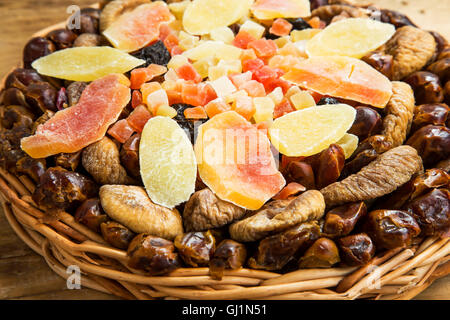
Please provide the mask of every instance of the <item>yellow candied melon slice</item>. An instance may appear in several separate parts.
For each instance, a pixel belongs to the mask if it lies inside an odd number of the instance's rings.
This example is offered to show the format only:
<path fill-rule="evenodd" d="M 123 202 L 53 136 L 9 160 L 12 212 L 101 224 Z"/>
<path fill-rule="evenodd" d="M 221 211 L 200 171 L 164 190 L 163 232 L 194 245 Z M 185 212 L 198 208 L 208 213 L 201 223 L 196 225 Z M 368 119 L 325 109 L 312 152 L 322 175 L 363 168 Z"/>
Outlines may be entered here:
<path fill-rule="evenodd" d="M 215 29 L 221 27 L 226 27 L 236 22 L 243 17 L 247 15 L 254 0 L 194 0 L 189 4 L 184 13 L 182 22 L 185 30 L 190 33 L 196 35 L 204 35 L 209 33 Z"/>
<path fill-rule="evenodd" d="M 200 126 L 194 148 L 198 164 L 199 175 L 204 183 L 220 198 L 233 203 L 241 207 L 251 210 L 259 209 L 267 201 L 280 191 L 285 186 L 285 180 L 277 168 L 270 147 L 270 142 L 265 133 L 258 129 L 243 117 L 234 111 L 228 111 L 216 115 L 208 121 Z"/>
<path fill-rule="evenodd" d="M 32 67 L 40 74 L 66 80 L 77 81 L 84 81 L 88 82 L 96 80 L 110 74 L 115 73 L 123 74 L 145 63 L 145 60 L 139 59 L 132 56 L 117 49 L 104 46 L 106 47 L 80 47 L 64 49 L 43 57 L 33 62 Z"/>
<path fill-rule="evenodd" d="M 195 185 L 197 170 L 196 158 L 191 143 L 184 130 L 173 120 L 167 117 L 157 116 L 150 119 L 144 127 L 140 141 L 139 152 L 140 170 L 143 183 L 150 198 L 154 203 L 170 208 L 172 208 L 181 203 L 187 201 L 195 190 Z"/>
<path fill-rule="evenodd" d="M 356 116 L 356 112 L 354 108 L 345 104 L 337 104 L 333 105 L 325 105 L 312 107 L 292 112 L 274 120 L 272 125 L 269 130 L 270 139 L 275 148 L 281 153 L 287 156 L 297 157 L 300 156 L 308 156 L 316 154 L 327 148 L 330 144 L 335 143 L 340 140 L 351 127 Z"/>
<path fill-rule="evenodd" d="M 256 2 L 252 5 L 251 10 L 253 14 L 257 19 L 262 20 L 269 20 L 277 18 L 289 18 L 306 17 L 311 15 L 310 4 L 309 0 L 256 0 Z"/>
<path fill-rule="evenodd" d="M 195 47 L 183 52 L 183 56 L 193 61 L 197 61 L 203 59 L 214 57 L 220 60 L 239 60 L 243 50 L 232 45 L 226 44 L 220 41 L 204 41 Z"/>
<path fill-rule="evenodd" d="M 357 58 L 360 58 L 379 47 L 389 40 L 395 32 L 395 27 L 391 24 L 381 22 L 366 18 L 349 18 L 332 23 L 319 33 L 315 35 L 312 39 L 307 42 L 306 49 L 309 56 L 322 56 L 339 55 Z"/>

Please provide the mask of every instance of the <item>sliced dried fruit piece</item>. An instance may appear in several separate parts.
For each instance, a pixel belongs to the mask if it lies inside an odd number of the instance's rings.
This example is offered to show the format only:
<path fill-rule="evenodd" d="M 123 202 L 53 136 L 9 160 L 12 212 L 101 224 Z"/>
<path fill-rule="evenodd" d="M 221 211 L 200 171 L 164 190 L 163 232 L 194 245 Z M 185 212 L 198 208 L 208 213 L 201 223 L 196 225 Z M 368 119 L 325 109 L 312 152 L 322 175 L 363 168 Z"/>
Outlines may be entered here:
<path fill-rule="evenodd" d="M 100 15 L 99 24 L 100 31 L 102 32 L 105 30 L 116 20 L 124 13 L 132 10 L 138 6 L 150 2 L 147 0 L 114 0 L 108 2 L 101 11 Z"/>
<path fill-rule="evenodd" d="M 124 73 L 145 63 L 145 61 L 132 56 L 119 50 L 109 47 L 77 47 L 60 50 L 34 61 L 32 66 L 39 74 L 72 81 L 92 81 L 108 75 L 112 73 Z"/>
<path fill-rule="evenodd" d="M 133 11 L 124 13 L 107 28 L 103 33 L 103 34 L 111 43 L 115 48 L 128 52 L 135 51 L 144 47 L 154 41 L 158 39 L 160 25 L 164 23 L 168 23 L 174 20 L 174 16 L 170 12 L 166 4 L 160 0 L 155 2 L 141 5 L 135 8 Z"/>
<path fill-rule="evenodd" d="M 199 174 L 205 184 L 220 198 L 245 208 L 253 210 L 260 208 L 266 201 L 276 194 L 283 188 L 285 181 L 283 177 L 276 167 L 267 136 L 240 115 L 233 110 L 218 114 L 199 127 L 197 140 L 194 148 L 198 163 Z"/>
<path fill-rule="evenodd" d="M 35 135 L 21 139 L 21 148 L 33 158 L 43 158 L 60 153 L 74 153 L 91 144 L 103 138 L 109 126 L 117 120 L 123 109 L 127 105 L 131 98 L 129 86 L 130 82 L 124 75 L 113 74 L 92 82 L 84 90 L 77 104 L 69 108 L 56 112 L 54 116 L 44 123 L 38 126 Z"/>
<path fill-rule="evenodd" d="M 258 0 L 252 5 L 251 10 L 255 17 L 260 20 L 268 20 L 278 18 L 289 18 L 306 17 L 311 15 L 310 4 L 309 0 Z"/>
<path fill-rule="evenodd" d="M 194 0 L 189 4 L 184 13 L 183 18 L 183 27 L 188 32 L 195 35 L 202 35 L 210 33 L 213 30 L 220 27 L 226 27 L 236 22 L 247 14 L 253 1 L 251 0 Z"/>
<path fill-rule="evenodd" d="M 234 46 L 226 44 L 222 42 L 218 41 L 205 41 L 197 46 L 182 53 L 182 55 L 191 60 L 196 61 L 207 58 L 215 56 L 219 59 L 224 60 L 236 60 L 240 59 L 241 54 L 242 50 Z"/>
<path fill-rule="evenodd" d="M 277 150 L 284 155 L 295 157 L 300 156 L 308 156 L 316 154 L 327 148 L 330 144 L 335 143 L 340 140 L 351 126 L 356 116 L 356 112 L 353 107 L 343 104 L 326 105 L 303 109 L 285 115 L 276 119 L 269 130 L 270 140 Z"/>
<path fill-rule="evenodd" d="M 392 37 L 395 32 L 395 27 L 391 24 L 364 18 L 350 18 L 332 23 L 306 43 L 306 49 L 309 56 L 320 56 L 339 55 L 360 58 L 384 44 Z"/>
<path fill-rule="evenodd" d="M 140 167 L 141 175 L 144 185 L 151 200 L 155 203 L 170 208 L 172 208 L 181 203 L 188 200 L 190 196 L 194 191 L 197 172 L 197 168 L 196 161 L 192 145 L 183 129 L 173 120 L 167 117 L 158 116 L 149 120 L 145 126 L 142 133 L 139 150 Z"/>
<path fill-rule="evenodd" d="M 388 102 L 392 94 L 392 84 L 389 79 L 363 61 L 353 58 L 341 56 L 328 56 L 326 57 L 313 57 L 299 62 L 287 73 L 282 78 L 303 87 L 325 95 L 352 100 L 378 107 L 384 107 Z"/>

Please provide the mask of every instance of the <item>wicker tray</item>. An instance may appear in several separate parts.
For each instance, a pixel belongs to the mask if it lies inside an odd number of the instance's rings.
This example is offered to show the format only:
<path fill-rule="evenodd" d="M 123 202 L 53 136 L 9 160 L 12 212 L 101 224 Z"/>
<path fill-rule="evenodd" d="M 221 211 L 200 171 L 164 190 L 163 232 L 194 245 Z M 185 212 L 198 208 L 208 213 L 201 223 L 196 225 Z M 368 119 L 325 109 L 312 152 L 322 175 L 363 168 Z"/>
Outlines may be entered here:
<path fill-rule="evenodd" d="M 31 248 L 43 257 L 52 270 L 65 279 L 70 276 L 66 271 L 68 266 L 77 265 L 82 272 L 81 285 L 99 291 L 112 294 L 125 299 L 274 299 L 319 300 L 382 299 L 411 299 L 431 285 L 433 281 L 450 273 L 450 239 L 426 238 L 421 244 L 411 248 L 390 250 L 379 256 L 374 257 L 368 265 L 360 267 L 297 270 L 283 275 L 276 273 L 250 269 L 226 270 L 222 281 L 210 279 L 208 268 L 181 268 L 166 276 L 149 276 L 127 267 L 127 252 L 109 246 L 100 235 L 75 221 L 69 213 L 63 213 L 56 219 L 49 220 L 32 200 L 31 195 L 35 188 L 34 184 L 27 176 L 15 176 L 0 168 L 0 204 L 10 225 L 21 239 Z M 42 30 L 34 36 L 44 35 L 52 30 L 63 27 L 63 23 Z"/>

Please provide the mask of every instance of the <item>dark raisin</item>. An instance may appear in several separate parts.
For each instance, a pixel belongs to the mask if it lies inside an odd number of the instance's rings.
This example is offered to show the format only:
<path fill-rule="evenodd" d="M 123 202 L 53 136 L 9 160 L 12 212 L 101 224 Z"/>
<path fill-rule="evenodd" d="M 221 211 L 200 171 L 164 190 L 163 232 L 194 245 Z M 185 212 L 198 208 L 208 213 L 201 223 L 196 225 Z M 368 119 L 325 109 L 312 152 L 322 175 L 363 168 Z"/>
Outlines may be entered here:
<path fill-rule="evenodd" d="M 317 104 L 317 105 L 321 105 L 336 104 L 340 104 L 340 103 L 337 99 L 330 97 L 325 97 L 321 98 Z"/>
<path fill-rule="evenodd" d="M 153 45 L 146 47 L 135 53 L 133 55 L 138 58 L 142 59 L 146 61 L 145 65 L 142 65 L 138 67 L 146 67 L 151 64 L 156 64 L 166 66 L 172 57 L 162 41 L 156 41 Z"/>
<path fill-rule="evenodd" d="M 271 33 L 268 30 L 265 34 L 265 36 L 264 36 L 266 39 L 275 40 L 279 38 L 280 37 L 276 35 Z"/>
<path fill-rule="evenodd" d="M 177 115 L 173 118 L 180 126 L 186 133 L 192 142 L 194 142 L 197 134 L 198 126 L 205 122 L 206 120 L 207 119 L 197 120 L 190 120 L 186 119 L 184 115 L 184 111 L 185 109 L 195 107 L 192 105 L 186 104 L 180 103 L 182 104 L 176 104 L 170 105 L 177 111 Z"/>
<path fill-rule="evenodd" d="M 286 20 L 293 25 L 293 30 L 302 30 L 312 28 L 310 24 L 303 19 L 301 18 L 291 18 Z"/>

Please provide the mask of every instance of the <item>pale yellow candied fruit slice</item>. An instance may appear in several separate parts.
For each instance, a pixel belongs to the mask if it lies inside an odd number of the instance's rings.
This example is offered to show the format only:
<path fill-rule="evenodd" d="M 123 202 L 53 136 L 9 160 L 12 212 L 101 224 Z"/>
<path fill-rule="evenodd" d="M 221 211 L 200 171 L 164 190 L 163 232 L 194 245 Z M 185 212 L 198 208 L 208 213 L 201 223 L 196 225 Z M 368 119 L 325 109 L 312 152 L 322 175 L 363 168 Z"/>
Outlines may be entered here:
<path fill-rule="evenodd" d="M 354 108 L 345 104 L 336 104 L 334 105 L 323 105 L 304 109 L 292 112 L 274 120 L 273 124 L 269 130 L 270 139 L 275 148 L 281 153 L 287 156 L 308 156 L 316 154 L 327 148 L 330 144 L 335 143 L 341 139 L 354 122 L 356 112 Z"/>
<path fill-rule="evenodd" d="M 359 139 L 357 136 L 352 134 L 347 133 L 336 143 L 339 145 L 343 148 L 345 156 L 346 159 L 350 158 L 358 146 Z"/>

